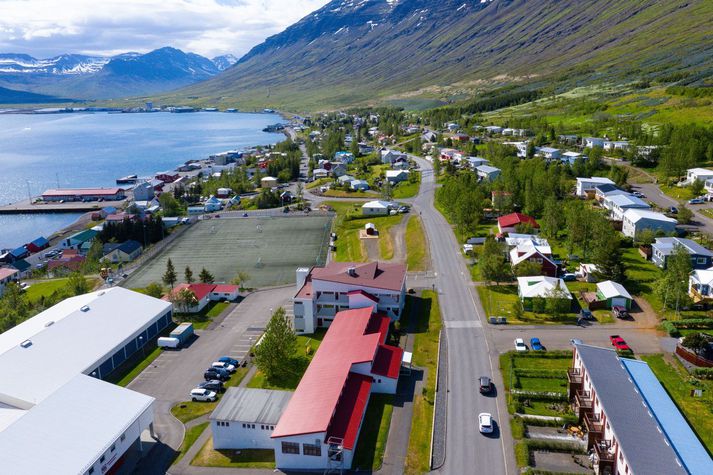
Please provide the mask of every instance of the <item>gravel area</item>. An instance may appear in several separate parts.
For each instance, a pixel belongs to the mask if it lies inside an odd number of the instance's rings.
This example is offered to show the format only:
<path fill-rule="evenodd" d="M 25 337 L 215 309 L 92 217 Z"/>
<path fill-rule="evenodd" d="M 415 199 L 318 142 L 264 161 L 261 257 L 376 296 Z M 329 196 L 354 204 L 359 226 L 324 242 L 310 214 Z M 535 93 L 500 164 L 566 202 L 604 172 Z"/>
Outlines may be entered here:
<path fill-rule="evenodd" d="M 435 397 L 434 419 L 431 468 L 434 470 L 439 468 L 445 463 L 446 451 L 446 433 L 447 405 L 448 385 L 447 381 L 448 369 L 448 348 L 446 332 L 441 331 L 440 340 L 440 348 L 437 389 Z"/>

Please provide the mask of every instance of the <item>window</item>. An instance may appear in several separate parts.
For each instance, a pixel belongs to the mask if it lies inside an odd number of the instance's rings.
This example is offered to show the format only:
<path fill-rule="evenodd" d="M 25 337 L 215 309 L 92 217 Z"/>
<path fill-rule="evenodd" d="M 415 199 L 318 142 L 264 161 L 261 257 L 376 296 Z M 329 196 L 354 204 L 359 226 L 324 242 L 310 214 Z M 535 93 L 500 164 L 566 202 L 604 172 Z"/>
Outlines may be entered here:
<path fill-rule="evenodd" d="M 120 441 L 123 442 L 125 439 L 125 434 L 122 434 L 120 437 Z"/>
<path fill-rule="evenodd" d="M 242 425 L 243 428 L 246 428 L 246 424 L 244 422 Z"/>
<path fill-rule="evenodd" d="M 251 427 L 253 429 L 255 429 L 255 424 L 252 424 Z"/>
<path fill-rule="evenodd" d="M 697 259 L 697 263 L 700 264 L 706 264 L 706 260 L 708 260 L 704 257 L 698 257 Z"/>
<path fill-rule="evenodd" d="M 105 457 L 106 456 L 102 455 L 99 460 L 101 464 L 102 463 L 105 461 Z"/>
<path fill-rule="evenodd" d="M 229 422 L 224 422 L 224 424 L 223 422 L 224 426 L 229 427 Z"/>
<path fill-rule="evenodd" d="M 87 475 L 92 475 L 94 472 L 94 467 L 90 467 L 87 473 L 89 474 Z"/>
<path fill-rule="evenodd" d="M 283 440 L 282 445 L 282 453 L 287 454 L 298 454 L 298 456 L 300 452 L 299 449 L 299 445 L 298 443 L 290 442 L 284 442 Z"/>
<path fill-rule="evenodd" d="M 321 456 L 321 445 L 303 444 L 303 453 L 304 455 L 315 456 Z"/>
<path fill-rule="evenodd" d="M 265 426 L 263 425 L 261 425 L 261 430 L 265 430 Z"/>
<path fill-rule="evenodd" d="M 115 450 L 115 444 L 112 444 L 111 449 L 110 447 L 110 452 L 114 452 Z"/>

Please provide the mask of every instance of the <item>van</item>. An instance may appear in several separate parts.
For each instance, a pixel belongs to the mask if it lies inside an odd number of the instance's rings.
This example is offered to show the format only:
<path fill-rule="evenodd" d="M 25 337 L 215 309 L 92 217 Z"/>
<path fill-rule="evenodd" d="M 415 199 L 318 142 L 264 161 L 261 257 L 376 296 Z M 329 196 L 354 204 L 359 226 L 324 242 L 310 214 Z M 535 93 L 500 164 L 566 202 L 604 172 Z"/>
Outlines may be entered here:
<path fill-rule="evenodd" d="M 180 344 L 180 340 L 178 338 L 168 337 L 159 337 L 157 341 L 157 346 L 163 348 L 174 348 L 172 349 L 178 348 Z"/>

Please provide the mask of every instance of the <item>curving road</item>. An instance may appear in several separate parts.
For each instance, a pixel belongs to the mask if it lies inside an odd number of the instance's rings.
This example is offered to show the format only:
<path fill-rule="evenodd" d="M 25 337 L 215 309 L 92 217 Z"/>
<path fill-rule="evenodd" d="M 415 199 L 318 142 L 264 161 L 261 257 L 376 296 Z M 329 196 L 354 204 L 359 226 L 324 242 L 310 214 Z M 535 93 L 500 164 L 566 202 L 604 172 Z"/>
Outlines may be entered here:
<path fill-rule="evenodd" d="M 496 474 L 516 473 L 508 416 L 505 403 L 504 392 L 498 391 L 497 397 L 485 397 L 478 393 L 477 378 L 482 375 L 492 376 L 498 390 L 503 387 L 499 370 L 497 350 L 489 345 L 484 327 L 485 313 L 473 285 L 459 246 L 451 227 L 434 206 L 435 185 L 432 166 L 428 161 L 412 155 L 422 169 L 422 182 L 419 194 L 414 201 L 414 210 L 420 212 L 428 239 L 445 334 L 448 342 L 448 383 L 446 437 L 446 460 L 439 472 L 445 474 L 479 473 Z M 484 436 L 478 432 L 477 415 L 481 412 L 490 412 L 496 421 L 498 430 L 492 437 Z"/>

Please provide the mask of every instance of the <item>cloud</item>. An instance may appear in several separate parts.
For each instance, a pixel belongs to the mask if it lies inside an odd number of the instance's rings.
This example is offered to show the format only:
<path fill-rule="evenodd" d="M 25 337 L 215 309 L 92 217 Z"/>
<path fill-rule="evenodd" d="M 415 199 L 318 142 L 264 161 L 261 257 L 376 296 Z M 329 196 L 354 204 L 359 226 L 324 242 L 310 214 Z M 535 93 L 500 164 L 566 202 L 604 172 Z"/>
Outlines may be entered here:
<path fill-rule="evenodd" d="M 211 57 L 219 54 L 230 53 L 240 56 L 269 36 L 275 34 L 325 4 L 327 0 L 48 0 L 0 0 L 0 52 L 26 53 L 41 58 L 67 53 L 110 55 L 131 51 L 144 52 L 164 46 L 171 46 Z"/>

